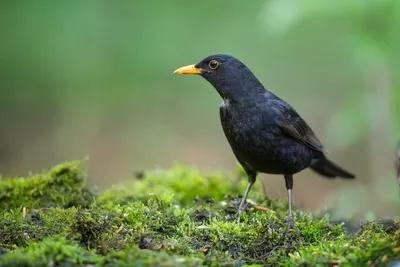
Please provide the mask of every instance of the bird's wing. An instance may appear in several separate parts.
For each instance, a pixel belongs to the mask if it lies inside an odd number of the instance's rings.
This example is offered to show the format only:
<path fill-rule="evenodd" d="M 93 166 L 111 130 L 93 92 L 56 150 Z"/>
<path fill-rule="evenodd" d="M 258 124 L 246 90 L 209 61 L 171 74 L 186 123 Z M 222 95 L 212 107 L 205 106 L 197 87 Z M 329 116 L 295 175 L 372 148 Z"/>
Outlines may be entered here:
<path fill-rule="evenodd" d="M 277 116 L 275 117 L 275 121 L 278 126 L 284 133 L 302 143 L 315 150 L 320 152 L 325 153 L 324 148 L 322 144 L 312 130 L 307 124 L 294 109 L 285 103 L 277 106 L 275 108 Z"/>

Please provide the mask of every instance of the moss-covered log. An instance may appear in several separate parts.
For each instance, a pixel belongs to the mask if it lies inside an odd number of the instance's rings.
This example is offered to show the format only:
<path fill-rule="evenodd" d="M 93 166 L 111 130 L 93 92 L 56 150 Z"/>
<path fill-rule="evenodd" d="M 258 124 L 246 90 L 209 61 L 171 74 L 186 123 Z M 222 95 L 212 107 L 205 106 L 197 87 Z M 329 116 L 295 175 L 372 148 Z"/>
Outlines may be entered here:
<path fill-rule="evenodd" d="M 250 197 L 269 209 L 260 211 L 252 205 L 242 215 L 241 223 L 237 223 L 235 216 L 240 199 L 246 185 L 245 178 L 237 184 L 223 174 L 203 174 L 192 168 L 176 165 L 167 170 L 146 172 L 143 178 L 110 189 L 100 193 L 96 193 L 87 188 L 80 162 L 71 162 L 54 167 L 51 171 L 23 178 L 0 179 L 0 266 L 243 266 L 247 265 L 282 266 L 384 266 L 390 262 L 400 258 L 400 223 L 395 221 L 388 229 L 374 222 L 366 223 L 355 233 L 347 233 L 341 224 L 330 222 L 327 216 L 322 218 L 301 210 L 295 211 L 295 228 L 288 233 L 285 226 L 287 207 L 285 200 L 267 199 L 260 194 L 260 188 L 255 188 Z"/>

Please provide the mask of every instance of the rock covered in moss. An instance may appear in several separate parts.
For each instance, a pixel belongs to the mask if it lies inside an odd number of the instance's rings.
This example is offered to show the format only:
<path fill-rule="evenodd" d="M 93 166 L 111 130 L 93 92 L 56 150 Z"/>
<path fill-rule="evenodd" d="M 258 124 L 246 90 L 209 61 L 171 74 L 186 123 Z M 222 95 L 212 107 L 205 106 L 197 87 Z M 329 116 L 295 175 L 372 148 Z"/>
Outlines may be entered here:
<path fill-rule="evenodd" d="M 283 200 L 264 199 L 255 189 L 253 197 L 263 206 L 268 207 L 268 212 L 251 206 L 241 216 L 241 223 L 237 223 L 235 215 L 240 201 L 240 196 L 246 185 L 246 180 L 236 185 L 228 177 L 221 174 L 205 175 L 194 169 L 179 165 L 163 171 L 145 173 L 142 180 L 96 194 L 87 189 L 79 162 L 60 165 L 47 173 L 13 181 L 7 178 L 1 181 L 3 188 L 7 189 L 8 197 L 3 199 L 0 220 L 0 266 L 247 266 L 334 266 L 382 266 L 400 257 L 400 226 L 399 221 L 386 229 L 375 223 L 368 223 L 354 234 L 348 234 L 340 224 L 330 222 L 327 216 L 320 218 L 301 210 L 295 212 L 295 228 L 288 233 L 284 224 L 287 214 L 287 203 Z M 25 194 L 34 188 L 39 191 L 35 194 Z M 25 206 L 25 213 L 21 213 L 21 206 Z M 182 187 L 178 181 L 184 181 Z"/>

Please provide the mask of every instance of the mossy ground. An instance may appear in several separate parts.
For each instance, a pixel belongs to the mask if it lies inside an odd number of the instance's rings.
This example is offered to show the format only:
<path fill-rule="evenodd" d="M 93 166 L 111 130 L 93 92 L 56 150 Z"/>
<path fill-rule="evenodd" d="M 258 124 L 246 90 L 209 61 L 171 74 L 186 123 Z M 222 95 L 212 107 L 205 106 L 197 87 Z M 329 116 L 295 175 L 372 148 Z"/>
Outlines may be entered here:
<path fill-rule="evenodd" d="M 51 171 L 25 178 L 9 179 L 0 179 L 0 266 L 243 266 L 247 265 L 282 266 L 383 266 L 392 261 L 400 258 L 400 225 L 397 221 L 390 227 L 385 229 L 373 222 L 364 225 L 355 233 L 349 234 L 341 225 L 330 222 L 327 216 L 321 218 L 301 210 L 295 210 L 295 229 L 288 232 L 285 226 L 287 211 L 287 200 L 266 199 L 259 193 L 258 182 L 250 197 L 262 206 L 268 207 L 270 211 L 259 211 L 252 205 L 241 215 L 241 222 L 237 223 L 235 214 L 246 185 L 246 178 L 235 184 L 221 173 L 206 175 L 192 168 L 176 165 L 167 170 L 147 172 L 142 179 L 115 187 L 100 193 L 93 192 L 85 185 L 85 175 L 79 162 L 70 162 L 54 167 Z"/>

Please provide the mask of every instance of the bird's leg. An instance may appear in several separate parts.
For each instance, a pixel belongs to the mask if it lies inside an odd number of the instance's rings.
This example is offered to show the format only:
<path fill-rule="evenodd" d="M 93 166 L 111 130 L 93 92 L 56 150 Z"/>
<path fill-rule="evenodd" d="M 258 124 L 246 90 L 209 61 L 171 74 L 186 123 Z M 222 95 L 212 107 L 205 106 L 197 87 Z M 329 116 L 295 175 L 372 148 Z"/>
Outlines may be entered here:
<path fill-rule="evenodd" d="M 248 180 L 248 184 L 244 195 L 239 206 L 238 211 L 236 215 L 238 216 L 238 222 L 240 222 L 240 213 L 246 209 L 247 205 L 248 204 L 246 200 L 250 191 L 252 186 L 254 183 L 256 179 L 256 173 L 251 172 L 247 172 Z"/>
<path fill-rule="evenodd" d="M 291 175 L 284 175 L 286 187 L 288 194 L 289 212 L 286 224 L 288 229 L 290 229 L 294 227 L 292 212 L 292 198 L 293 180 L 293 176 Z"/>

